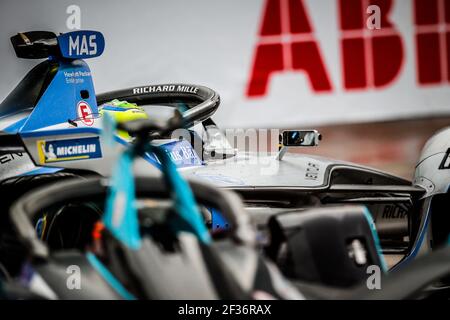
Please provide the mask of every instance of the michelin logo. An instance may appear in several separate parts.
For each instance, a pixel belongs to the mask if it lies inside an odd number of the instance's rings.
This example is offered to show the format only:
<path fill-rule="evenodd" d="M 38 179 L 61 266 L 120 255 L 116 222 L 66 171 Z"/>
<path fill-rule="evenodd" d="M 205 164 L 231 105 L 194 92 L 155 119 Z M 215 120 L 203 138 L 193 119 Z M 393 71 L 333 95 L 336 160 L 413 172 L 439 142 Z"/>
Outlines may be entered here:
<path fill-rule="evenodd" d="M 49 144 L 48 149 L 48 151 L 46 151 L 45 146 L 45 144 L 41 144 L 40 147 L 41 147 L 41 151 L 44 155 L 45 156 L 45 160 L 54 160 L 58 158 L 54 152 L 54 148 L 52 144 Z"/>
<path fill-rule="evenodd" d="M 68 161 L 88 159 L 98 158 L 102 157 L 101 149 L 98 137 L 91 137 L 89 138 L 84 138 L 65 140 L 58 140 L 50 141 L 40 140 L 37 142 L 40 161 L 42 163 L 48 163 L 64 161 Z"/>

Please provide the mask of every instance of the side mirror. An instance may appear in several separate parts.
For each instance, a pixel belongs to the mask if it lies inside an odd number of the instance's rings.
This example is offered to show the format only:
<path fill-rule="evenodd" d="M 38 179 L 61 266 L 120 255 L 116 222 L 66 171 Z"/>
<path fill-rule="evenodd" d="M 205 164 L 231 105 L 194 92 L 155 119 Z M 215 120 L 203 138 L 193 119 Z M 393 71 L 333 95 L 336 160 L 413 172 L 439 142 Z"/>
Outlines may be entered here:
<path fill-rule="evenodd" d="M 281 160 L 289 148 L 296 147 L 309 147 L 318 146 L 321 139 L 322 141 L 322 135 L 316 130 L 289 130 L 283 131 L 280 135 L 279 140 L 280 144 L 279 145 L 280 149 L 278 154 L 276 158 L 277 160 Z"/>
<path fill-rule="evenodd" d="M 319 142 L 322 138 L 321 134 L 316 130 L 297 130 L 293 131 L 289 130 L 282 133 L 282 146 L 287 147 L 303 147 L 318 146 Z"/>

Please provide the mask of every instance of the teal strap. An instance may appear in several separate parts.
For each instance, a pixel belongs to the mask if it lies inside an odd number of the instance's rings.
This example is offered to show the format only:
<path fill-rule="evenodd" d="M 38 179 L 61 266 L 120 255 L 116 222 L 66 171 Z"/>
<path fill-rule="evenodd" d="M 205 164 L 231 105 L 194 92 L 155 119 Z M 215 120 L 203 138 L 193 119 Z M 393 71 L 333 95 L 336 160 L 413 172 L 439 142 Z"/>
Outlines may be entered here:
<path fill-rule="evenodd" d="M 89 252 L 86 255 L 89 262 L 99 273 L 116 292 L 126 300 L 137 300 L 117 279 L 102 263 L 93 253 Z"/>
<path fill-rule="evenodd" d="M 166 150 L 161 147 L 149 145 L 149 151 L 155 153 L 161 163 L 161 168 L 169 189 L 172 190 L 172 196 L 175 202 L 175 209 L 181 219 L 188 225 L 191 230 L 199 239 L 202 243 L 209 244 L 211 241 L 211 237 L 196 203 L 193 193 L 189 185 L 179 173 L 175 165 L 170 158 Z"/>
<path fill-rule="evenodd" d="M 139 249 L 141 245 L 138 216 L 136 205 L 135 185 L 133 171 L 134 150 L 131 149 L 124 152 L 120 157 L 113 171 L 109 192 L 106 203 L 106 211 L 103 217 L 103 222 L 106 228 L 120 241 L 132 249 Z M 168 187 L 172 192 L 172 196 L 174 200 L 178 220 L 175 221 L 176 227 L 176 231 L 183 229 L 187 226 L 188 231 L 192 232 L 198 237 L 200 241 L 206 244 L 211 242 L 211 237 L 197 206 L 193 193 L 188 184 L 179 173 L 175 165 L 164 148 L 148 144 L 148 148 L 147 152 L 155 154 L 161 163 L 161 168 Z M 105 113 L 103 123 L 105 127 L 104 139 L 108 141 L 114 134 L 115 121 Z"/>
<path fill-rule="evenodd" d="M 135 187 L 133 172 L 133 156 L 131 151 L 125 151 L 120 157 L 116 165 L 112 175 L 110 188 L 106 203 L 106 211 L 103 217 L 103 222 L 106 228 L 119 240 L 130 248 L 136 250 L 140 248 L 141 244 L 141 238 L 139 228 L 138 214 L 136 206 Z"/>

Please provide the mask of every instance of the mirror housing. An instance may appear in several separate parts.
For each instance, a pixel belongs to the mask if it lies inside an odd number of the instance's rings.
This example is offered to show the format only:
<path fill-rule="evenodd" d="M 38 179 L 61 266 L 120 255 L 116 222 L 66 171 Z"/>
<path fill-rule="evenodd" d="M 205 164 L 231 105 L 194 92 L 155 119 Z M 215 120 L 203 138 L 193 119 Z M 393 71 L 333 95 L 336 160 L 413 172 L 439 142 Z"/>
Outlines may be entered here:
<path fill-rule="evenodd" d="M 318 146 L 319 142 L 322 138 L 322 135 L 316 130 L 286 130 L 288 131 L 283 131 L 281 139 L 281 143 L 283 147 L 307 147 Z"/>

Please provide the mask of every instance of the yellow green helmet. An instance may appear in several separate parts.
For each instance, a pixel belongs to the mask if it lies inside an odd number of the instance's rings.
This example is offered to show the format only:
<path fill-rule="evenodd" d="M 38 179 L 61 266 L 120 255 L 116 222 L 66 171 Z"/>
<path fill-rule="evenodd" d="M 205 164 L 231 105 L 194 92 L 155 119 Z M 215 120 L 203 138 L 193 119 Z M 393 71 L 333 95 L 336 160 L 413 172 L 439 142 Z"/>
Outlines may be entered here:
<path fill-rule="evenodd" d="M 101 117 L 106 112 L 118 123 L 123 123 L 129 121 L 141 119 L 148 119 L 148 116 L 143 108 L 134 103 L 130 103 L 126 101 L 122 101 L 115 99 L 98 107 Z M 127 132 L 120 130 L 118 135 L 125 139 L 132 139 Z"/>

